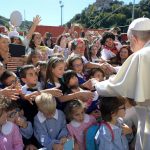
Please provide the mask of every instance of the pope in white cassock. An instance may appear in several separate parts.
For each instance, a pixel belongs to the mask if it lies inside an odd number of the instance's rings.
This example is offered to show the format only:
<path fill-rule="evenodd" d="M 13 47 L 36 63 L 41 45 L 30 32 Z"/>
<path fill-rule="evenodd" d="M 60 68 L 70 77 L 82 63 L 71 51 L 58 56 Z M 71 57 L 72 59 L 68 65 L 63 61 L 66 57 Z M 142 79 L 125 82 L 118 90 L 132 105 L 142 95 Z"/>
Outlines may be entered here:
<path fill-rule="evenodd" d="M 107 96 L 123 96 L 134 99 L 137 103 L 138 104 L 136 108 L 137 113 L 138 117 L 138 128 L 136 142 L 136 150 L 150 150 L 150 19 L 148 18 L 138 18 L 133 21 L 130 25 L 128 31 L 128 40 L 129 38 L 131 48 L 134 53 L 128 58 L 114 78 L 101 82 L 95 82 L 94 85 L 99 95 Z"/>

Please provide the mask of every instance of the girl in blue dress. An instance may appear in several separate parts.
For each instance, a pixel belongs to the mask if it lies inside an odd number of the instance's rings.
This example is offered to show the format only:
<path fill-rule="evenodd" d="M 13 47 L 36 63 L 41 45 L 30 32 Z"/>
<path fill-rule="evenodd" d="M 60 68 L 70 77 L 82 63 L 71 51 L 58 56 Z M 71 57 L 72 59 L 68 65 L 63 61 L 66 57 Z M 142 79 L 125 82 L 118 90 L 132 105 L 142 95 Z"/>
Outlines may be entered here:
<path fill-rule="evenodd" d="M 125 115 L 125 102 L 124 98 L 120 97 L 104 97 L 100 102 L 100 108 L 102 119 L 108 124 L 110 128 L 104 124 L 100 125 L 100 127 L 96 134 L 95 139 L 97 144 L 99 148 L 99 150 L 128 150 L 128 142 L 126 138 L 126 135 L 130 135 L 132 133 L 132 129 L 130 128 L 119 119 L 121 117 L 122 119 Z"/>

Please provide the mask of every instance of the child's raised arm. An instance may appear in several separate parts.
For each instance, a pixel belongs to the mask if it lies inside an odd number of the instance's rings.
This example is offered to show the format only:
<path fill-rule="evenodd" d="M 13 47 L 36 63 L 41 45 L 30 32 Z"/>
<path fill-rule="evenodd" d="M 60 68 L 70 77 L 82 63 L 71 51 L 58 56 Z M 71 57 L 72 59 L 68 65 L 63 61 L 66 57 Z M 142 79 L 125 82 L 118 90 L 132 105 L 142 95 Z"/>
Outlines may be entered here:
<path fill-rule="evenodd" d="M 42 18 L 38 15 L 35 15 L 37 16 L 33 18 L 33 23 L 28 33 L 27 34 L 26 38 L 30 40 L 32 36 L 32 34 L 33 34 L 35 30 L 37 25 L 40 23 L 41 19 Z"/>

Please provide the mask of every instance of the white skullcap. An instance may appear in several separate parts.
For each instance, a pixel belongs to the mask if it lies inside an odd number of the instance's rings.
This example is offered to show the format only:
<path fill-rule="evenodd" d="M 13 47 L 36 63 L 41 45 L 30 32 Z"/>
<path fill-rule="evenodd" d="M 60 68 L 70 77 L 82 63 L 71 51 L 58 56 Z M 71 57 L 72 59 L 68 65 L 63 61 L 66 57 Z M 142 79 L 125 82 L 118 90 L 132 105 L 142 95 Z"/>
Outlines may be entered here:
<path fill-rule="evenodd" d="M 150 19 L 148 18 L 137 18 L 139 19 L 132 20 L 134 21 L 130 24 L 128 29 L 130 30 L 141 31 L 146 31 L 150 30 Z"/>
<path fill-rule="evenodd" d="M 16 31 L 12 31 L 8 33 L 8 35 L 10 38 L 13 37 L 19 37 L 19 33 Z"/>

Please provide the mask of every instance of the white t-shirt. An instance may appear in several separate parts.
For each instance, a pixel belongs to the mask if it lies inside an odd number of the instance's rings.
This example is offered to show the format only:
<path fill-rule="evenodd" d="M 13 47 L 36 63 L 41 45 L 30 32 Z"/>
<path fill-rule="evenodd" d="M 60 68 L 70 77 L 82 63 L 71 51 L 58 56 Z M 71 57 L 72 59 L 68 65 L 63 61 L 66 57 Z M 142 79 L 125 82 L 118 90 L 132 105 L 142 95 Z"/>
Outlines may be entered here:
<path fill-rule="evenodd" d="M 103 50 L 102 48 L 101 54 L 101 58 L 105 60 L 108 60 L 116 56 L 116 54 L 109 50 L 105 48 Z M 119 42 L 117 42 L 116 47 L 119 53 L 121 47 L 122 47 L 121 43 Z"/>

